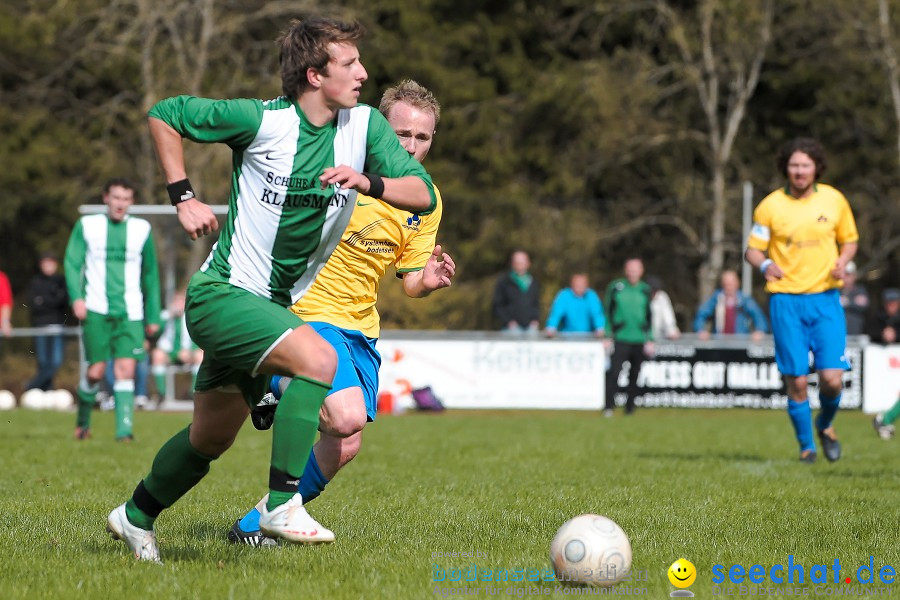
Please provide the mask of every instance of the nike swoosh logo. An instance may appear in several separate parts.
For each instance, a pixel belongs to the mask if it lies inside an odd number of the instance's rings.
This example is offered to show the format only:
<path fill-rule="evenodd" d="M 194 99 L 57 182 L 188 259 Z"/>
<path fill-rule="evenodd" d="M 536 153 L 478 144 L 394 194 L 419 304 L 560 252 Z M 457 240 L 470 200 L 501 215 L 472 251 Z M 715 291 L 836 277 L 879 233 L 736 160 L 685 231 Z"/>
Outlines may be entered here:
<path fill-rule="evenodd" d="M 362 203 L 359 201 L 357 201 L 356 205 L 360 207 L 367 206 L 372 204 L 374 203 Z"/>
<path fill-rule="evenodd" d="M 271 157 L 270 156 L 271 152 L 267 152 L 265 155 L 265 159 L 268 160 L 275 160 Z"/>

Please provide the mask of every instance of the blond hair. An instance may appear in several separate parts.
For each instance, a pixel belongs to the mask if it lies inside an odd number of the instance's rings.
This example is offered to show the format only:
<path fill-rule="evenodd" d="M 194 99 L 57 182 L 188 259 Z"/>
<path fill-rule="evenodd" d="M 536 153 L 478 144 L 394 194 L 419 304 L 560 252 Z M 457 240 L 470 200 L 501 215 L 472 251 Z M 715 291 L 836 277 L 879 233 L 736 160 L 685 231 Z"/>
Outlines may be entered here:
<path fill-rule="evenodd" d="M 440 120 L 440 104 L 429 90 L 413 80 L 407 79 L 385 90 L 378 109 L 386 118 L 389 114 L 391 109 L 399 102 L 403 102 L 421 110 L 430 112 L 434 115 L 435 127 Z"/>

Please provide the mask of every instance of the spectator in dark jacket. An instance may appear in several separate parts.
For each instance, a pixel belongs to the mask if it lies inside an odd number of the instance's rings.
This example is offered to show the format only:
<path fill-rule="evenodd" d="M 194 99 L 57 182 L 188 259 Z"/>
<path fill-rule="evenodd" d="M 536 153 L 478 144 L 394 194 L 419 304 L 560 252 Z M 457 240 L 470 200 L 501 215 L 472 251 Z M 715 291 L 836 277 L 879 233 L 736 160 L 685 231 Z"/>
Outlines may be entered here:
<path fill-rule="evenodd" d="M 870 325 L 870 337 L 873 342 L 884 344 L 896 344 L 900 338 L 900 289 L 894 288 L 888 288 L 882 293 L 883 306 L 875 315 Z"/>
<path fill-rule="evenodd" d="M 540 318 L 539 303 L 539 287 L 537 282 L 530 273 L 530 260 L 528 254 L 521 250 L 517 250 L 511 255 L 509 272 L 502 275 L 497 282 L 492 303 L 494 315 L 499 322 L 502 330 L 514 332 L 537 332 Z"/>
<path fill-rule="evenodd" d="M 858 282 L 856 264 L 851 260 L 845 267 L 844 284 L 840 294 L 840 301 L 844 310 L 847 329 L 847 335 L 860 335 L 864 333 L 868 318 L 868 311 L 870 302 L 868 293 L 865 287 Z"/>
<path fill-rule="evenodd" d="M 69 304 L 69 300 L 64 276 L 57 272 L 59 265 L 57 257 L 50 253 L 45 253 L 40 259 L 38 272 L 31 282 L 29 292 L 29 305 L 31 309 L 31 324 L 35 327 L 64 324 Z M 38 388 L 45 391 L 53 389 L 53 380 L 63 361 L 64 340 L 61 333 L 35 336 L 35 353 L 37 364 L 37 374 L 26 384 L 26 389 Z"/>

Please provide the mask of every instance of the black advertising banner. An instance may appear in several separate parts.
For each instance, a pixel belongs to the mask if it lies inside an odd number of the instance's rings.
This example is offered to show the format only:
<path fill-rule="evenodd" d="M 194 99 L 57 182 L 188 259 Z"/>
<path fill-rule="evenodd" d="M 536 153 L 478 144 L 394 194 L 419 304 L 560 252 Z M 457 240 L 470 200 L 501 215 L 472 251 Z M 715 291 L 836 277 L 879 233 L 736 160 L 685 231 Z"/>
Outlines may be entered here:
<path fill-rule="evenodd" d="M 699 344 L 671 342 L 658 343 L 655 356 L 643 362 L 638 379 L 638 406 L 652 407 L 723 408 L 741 407 L 748 408 L 785 408 L 787 400 L 781 375 L 775 363 L 773 346 L 766 344 L 749 344 L 743 347 L 716 347 Z M 860 346 L 848 346 L 846 353 L 852 369 L 844 374 L 844 390 L 841 402 L 841 409 L 858 409 L 862 408 L 862 352 Z M 818 408 L 817 378 L 814 373 L 809 376 L 809 398 L 812 408 Z M 627 361 L 619 374 L 620 389 L 626 388 L 629 369 Z M 624 396 L 619 395 L 616 399 L 618 405 L 624 404 Z"/>

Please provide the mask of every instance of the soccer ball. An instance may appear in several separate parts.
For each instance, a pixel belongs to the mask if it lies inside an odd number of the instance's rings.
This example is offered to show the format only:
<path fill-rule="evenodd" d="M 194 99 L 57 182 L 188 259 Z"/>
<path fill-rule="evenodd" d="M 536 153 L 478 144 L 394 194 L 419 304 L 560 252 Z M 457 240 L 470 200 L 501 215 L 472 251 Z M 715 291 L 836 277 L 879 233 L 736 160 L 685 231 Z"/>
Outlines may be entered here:
<path fill-rule="evenodd" d="M 41 389 L 33 388 L 24 392 L 20 397 L 20 405 L 25 408 L 35 410 L 41 410 L 46 408 L 45 393 Z"/>
<path fill-rule="evenodd" d="M 74 397 L 72 393 L 65 389 L 59 389 L 47 393 L 52 395 L 53 403 L 48 407 L 58 410 L 66 410 L 72 407 L 74 403 Z"/>
<path fill-rule="evenodd" d="M 16 399 L 13 393 L 7 390 L 0 390 L 0 410 L 10 410 L 16 407 Z"/>
<path fill-rule="evenodd" d="M 600 587 L 608 587 L 614 585 L 627 577 L 631 569 L 632 551 L 629 539 L 620 526 L 607 517 L 593 514 L 585 514 L 573 518 L 563 524 L 557 532 L 550 545 L 550 559 L 558 579 L 565 583 L 574 583 Z"/>

